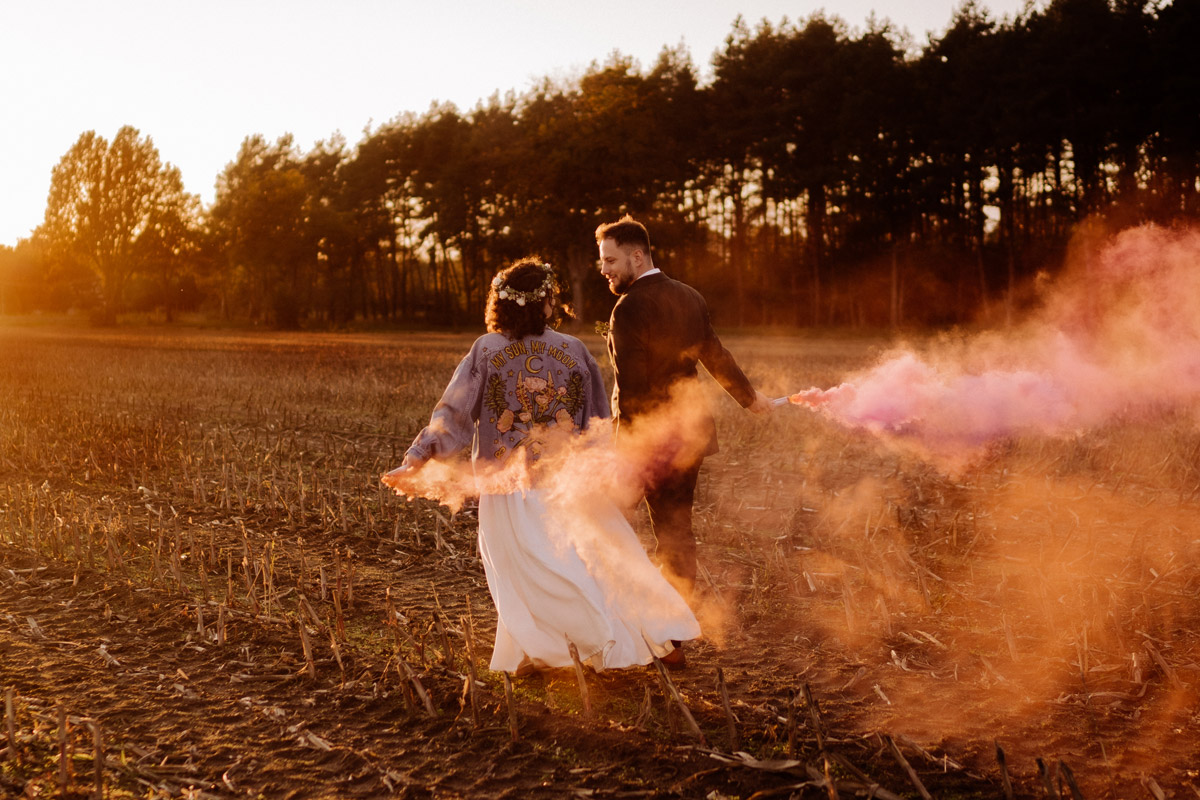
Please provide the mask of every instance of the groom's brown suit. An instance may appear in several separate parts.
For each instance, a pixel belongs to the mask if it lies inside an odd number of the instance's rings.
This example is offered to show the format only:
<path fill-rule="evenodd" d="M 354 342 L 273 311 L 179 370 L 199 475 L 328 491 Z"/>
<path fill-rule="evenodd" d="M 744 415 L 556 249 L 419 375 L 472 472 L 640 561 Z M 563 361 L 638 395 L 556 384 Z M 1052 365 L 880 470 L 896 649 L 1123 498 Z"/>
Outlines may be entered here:
<path fill-rule="evenodd" d="M 616 377 L 611 406 L 620 437 L 630 437 L 637 443 L 650 442 L 651 452 L 646 454 L 646 497 L 657 542 L 656 556 L 686 595 L 694 586 L 697 572 L 696 547 L 691 525 L 693 497 L 701 461 L 718 450 L 714 419 L 696 390 L 699 362 L 745 408 L 755 403 L 756 391 L 713 330 L 704 298 L 694 289 L 659 272 L 640 277 L 618 300 L 611 313 L 608 346 Z"/>

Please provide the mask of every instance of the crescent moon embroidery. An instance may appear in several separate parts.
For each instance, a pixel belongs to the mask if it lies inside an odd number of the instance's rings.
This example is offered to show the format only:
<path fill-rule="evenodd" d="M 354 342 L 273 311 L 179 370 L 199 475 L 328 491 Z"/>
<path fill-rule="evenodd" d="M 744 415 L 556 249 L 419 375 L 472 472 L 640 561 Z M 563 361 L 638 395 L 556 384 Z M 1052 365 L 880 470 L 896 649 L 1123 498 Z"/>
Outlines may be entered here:
<path fill-rule="evenodd" d="M 541 371 L 541 360 L 539 356 L 531 355 L 526 358 L 525 367 L 529 373 L 534 374 Z M 532 365 L 532 363 L 535 359 L 539 361 L 539 366 L 535 369 Z"/>

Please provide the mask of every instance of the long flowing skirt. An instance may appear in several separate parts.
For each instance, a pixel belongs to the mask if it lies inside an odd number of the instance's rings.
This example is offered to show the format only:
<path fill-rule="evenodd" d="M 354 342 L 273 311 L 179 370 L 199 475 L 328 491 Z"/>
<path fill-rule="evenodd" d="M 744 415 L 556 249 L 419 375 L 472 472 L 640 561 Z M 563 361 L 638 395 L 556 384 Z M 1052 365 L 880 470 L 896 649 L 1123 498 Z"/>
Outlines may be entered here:
<path fill-rule="evenodd" d="M 534 489 L 508 494 L 481 494 L 479 506 L 479 547 L 487 581 L 498 615 L 496 638 L 490 666 L 494 670 L 514 671 L 526 656 L 539 666 L 564 667 L 572 664 L 567 641 L 575 643 L 581 659 L 597 670 L 649 664 L 652 655 L 663 656 L 673 648 L 671 641 L 699 637 L 700 626 L 687 604 L 650 561 L 627 520 L 613 503 L 595 496 L 581 503 L 563 503 L 542 490 Z"/>

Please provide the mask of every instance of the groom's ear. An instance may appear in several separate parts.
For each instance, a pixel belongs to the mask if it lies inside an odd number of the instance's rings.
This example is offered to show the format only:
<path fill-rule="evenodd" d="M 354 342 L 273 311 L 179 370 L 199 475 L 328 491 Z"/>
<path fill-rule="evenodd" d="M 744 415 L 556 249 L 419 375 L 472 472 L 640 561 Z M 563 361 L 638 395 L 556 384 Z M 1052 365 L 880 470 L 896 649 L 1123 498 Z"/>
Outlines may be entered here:
<path fill-rule="evenodd" d="M 639 270 L 645 265 L 645 252 L 640 248 L 635 248 L 630 254 L 631 263 Z"/>

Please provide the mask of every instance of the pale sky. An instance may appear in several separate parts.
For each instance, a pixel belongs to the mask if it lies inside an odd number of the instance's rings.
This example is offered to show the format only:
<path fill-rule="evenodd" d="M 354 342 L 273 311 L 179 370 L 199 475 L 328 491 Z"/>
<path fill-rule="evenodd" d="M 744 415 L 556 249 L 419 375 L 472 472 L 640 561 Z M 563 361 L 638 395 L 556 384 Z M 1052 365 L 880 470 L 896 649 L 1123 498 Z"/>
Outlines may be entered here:
<path fill-rule="evenodd" d="M 0 244 L 13 245 L 42 221 L 52 168 L 85 130 L 94 130 L 109 140 L 126 123 L 152 138 L 163 160 L 180 167 L 186 189 L 211 204 L 216 177 L 234 157 L 244 137 L 258 132 L 271 141 L 289 132 L 303 151 L 339 130 L 353 146 L 368 126 L 373 128 L 405 111 L 423 112 L 435 101 L 451 101 L 465 112 L 495 92 L 524 91 L 545 75 L 570 79 L 617 50 L 650 67 L 663 47 L 685 44 L 703 77 L 739 13 L 750 22 L 804 19 L 820 9 L 861 31 L 871 13 L 909 32 L 918 46 L 947 26 L 961 0 L 613 0 L 600 4 L 561 0 L 77 0 L 0 0 Z M 981 0 L 996 19 L 1016 14 L 1025 0 Z"/>

